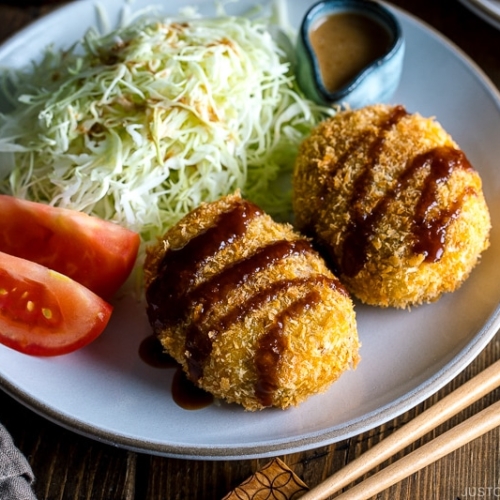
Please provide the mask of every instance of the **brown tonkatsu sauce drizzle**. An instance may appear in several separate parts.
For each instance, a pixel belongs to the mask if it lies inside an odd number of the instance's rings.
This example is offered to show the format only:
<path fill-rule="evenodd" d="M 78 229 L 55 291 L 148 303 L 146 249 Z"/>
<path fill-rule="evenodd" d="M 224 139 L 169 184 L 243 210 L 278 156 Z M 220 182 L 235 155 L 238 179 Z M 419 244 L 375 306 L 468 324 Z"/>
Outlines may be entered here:
<path fill-rule="evenodd" d="M 448 227 L 458 216 L 466 196 L 474 195 L 474 189 L 468 188 L 446 209 L 441 210 L 430 219 L 429 212 L 435 207 L 439 185 L 445 183 L 456 169 L 473 170 L 472 166 L 462 151 L 449 147 L 439 147 L 417 157 L 413 161 L 404 173 L 404 176 L 409 176 L 425 166 L 429 166 L 429 173 L 426 178 L 419 201 L 416 207 L 413 223 L 413 233 L 414 239 L 413 252 L 424 255 L 427 262 L 436 262 L 441 258 L 444 250 L 446 233 Z"/>
<path fill-rule="evenodd" d="M 312 248 L 308 241 L 303 239 L 292 241 L 278 240 L 258 249 L 255 253 L 235 263 L 199 286 L 189 294 L 189 303 L 200 302 L 206 307 L 210 307 L 214 302 L 219 302 L 233 289 L 244 284 L 253 276 L 292 255 L 306 254 L 312 252 Z"/>
<path fill-rule="evenodd" d="M 263 406 L 271 406 L 274 393 L 279 386 L 279 367 L 283 352 L 287 346 L 287 338 L 284 334 L 285 325 L 287 320 L 296 317 L 315 306 L 321 300 L 321 296 L 317 290 L 312 290 L 303 297 L 296 300 L 276 316 L 270 329 L 259 339 L 255 359 L 255 364 L 258 378 L 255 388 L 256 397 Z"/>
<path fill-rule="evenodd" d="M 196 386 L 186 376 L 186 375 L 180 367 L 175 372 L 172 384 L 172 396 L 177 405 L 186 410 L 200 410 L 212 404 L 214 398 L 211 394 Z"/>
<path fill-rule="evenodd" d="M 187 330 L 186 337 L 186 351 L 190 353 L 188 361 L 191 378 L 196 381 L 202 376 L 204 363 L 211 353 L 215 332 L 212 330 L 209 338 L 205 318 L 209 308 L 226 300 L 229 291 L 242 285 L 258 273 L 264 270 L 294 254 L 303 254 L 314 251 L 307 240 L 300 239 L 295 241 L 277 241 L 261 248 L 247 258 L 237 262 L 209 280 L 202 284 L 186 296 L 185 304 L 190 309 L 195 303 L 197 307 L 197 317 Z M 213 326 L 214 330 L 220 330 L 220 327 Z"/>
<path fill-rule="evenodd" d="M 249 314 L 253 311 L 278 298 L 278 296 L 293 287 L 306 287 L 325 286 L 339 290 L 342 294 L 347 294 L 344 288 L 336 279 L 331 279 L 320 275 L 301 278 L 280 280 L 272 283 L 267 287 L 250 296 L 243 302 L 231 308 L 224 317 L 217 319 L 215 324 L 207 323 L 204 318 L 197 318 L 196 322 L 191 324 L 187 333 L 186 342 L 186 348 L 191 354 L 189 359 L 190 373 L 193 380 L 197 380 L 202 376 L 204 364 L 212 352 L 212 345 L 220 332 L 226 330 Z M 212 306 L 224 300 L 225 294 L 222 294 L 213 299 Z"/>
<path fill-rule="evenodd" d="M 139 357 L 147 364 L 155 368 L 175 369 L 171 387 L 172 398 L 177 405 L 186 410 L 198 410 L 209 406 L 213 401 L 213 396 L 194 385 L 194 383 L 188 380 L 179 363 L 173 358 L 164 352 L 162 345 L 156 335 L 150 335 L 141 342 L 139 348 Z"/>
<path fill-rule="evenodd" d="M 473 194 L 470 189 L 466 189 L 464 193 L 446 209 L 440 210 L 430 220 L 429 211 L 436 208 L 438 185 L 447 181 L 455 169 L 473 169 L 462 151 L 446 146 L 441 146 L 417 156 L 409 163 L 400 175 L 393 189 L 387 191 L 374 208 L 371 213 L 367 215 L 357 229 L 356 234 L 356 240 L 349 241 L 349 245 L 357 244 L 357 249 L 352 249 L 344 243 L 344 252 L 350 251 L 349 264 L 344 271 L 348 276 L 355 276 L 361 269 L 367 260 L 366 251 L 370 236 L 392 200 L 407 187 L 413 177 L 421 170 L 425 168 L 429 170 L 424 182 L 419 199 L 415 208 L 412 222 L 413 252 L 417 254 L 423 254 L 426 262 L 436 262 L 441 258 L 444 250 L 446 232 L 449 225 L 459 214 L 465 196 Z"/>
<path fill-rule="evenodd" d="M 428 168 L 429 172 L 424 182 L 419 200 L 415 208 L 412 224 L 413 245 L 412 249 L 415 253 L 424 255 L 427 262 L 436 262 L 442 257 L 447 229 L 450 224 L 459 214 L 465 196 L 472 194 L 472 190 L 468 189 L 448 208 L 440 211 L 430 219 L 429 213 L 436 208 L 438 187 L 449 179 L 455 169 L 473 169 L 462 151 L 448 146 L 437 147 L 416 157 L 408 163 L 396 181 L 395 186 L 383 195 L 369 214 L 362 211 L 363 201 L 373 185 L 373 168 L 378 163 L 387 134 L 407 113 L 403 106 L 396 106 L 389 115 L 378 127 L 378 133 L 369 146 L 368 159 L 364 168 L 354 182 L 353 191 L 350 202 L 350 220 L 343 243 L 340 270 L 345 276 L 354 277 L 359 273 L 366 263 L 369 242 L 377 224 L 384 215 L 389 205 L 408 184 L 417 173 L 424 168 Z M 335 164 L 335 168 L 330 175 L 330 179 L 338 169 L 342 168 L 350 156 L 367 140 L 368 134 L 362 133 Z M 327 179 L 325 197 L 331 188 Z"/>
<path fill-rule="evenodd" d="M 324 198 L 328 195 L 330 190 L 334 188 L 331 182 L 339 169 L 343 167 L 350 157 L 368 141 L 371 141 L 370 150 L 365 170 L 361 173 L 361 179 L 357 179 L 357 187 L 362 190 L 367 188 L 362 186 L 368 181 L 373 166 L 376 163 L 382 149 L 385 138 L 385 134 L 405 116 L 408 114 L 403 106 L 395 106 L 389 115 L 379 124 L 376 137 L 369 137 L 373 135 L 370 131 L 363 131 L 356 137 L 352 141 L 346 150 L 332 166 L 333 168 L 328 172 L 328 176 L 325 181 L 324 189 L 320 196 Z M 353 193 L 353 201 L 360 199 L 360 194 Z"/>
<path fill-rule="evenodd" d="M 385 120 L 378 126 L 378 134 L 371 143 L 367 154 L 368 158 L 364 169 L 355 181 L 350 202 L 350 222 L 344 239 L 341 266 L 342 272 L 348 276 L 355 276 L 362 268 L 366 261 L 368 237 L 372 230 L 371 225 L 367 224 L 368 215 L 362 212 L 363 200 L 367 195 L 373 179 L 373 167 L 377 164 L 384 145 L 386 135 L 407 113 L 403 106 L 396 106 Z M 361 144 L 362 136 L 359 141 L 355 141 L 350 148 L 339 161 L 339 167 L 342 167 L 349 157 Z"/>
<path fill-rule="evenodd" d="M 237 306 L 232 308 L 224 317 L 219 320 L 222 329 L 226 329 L 235 323 L 242 320 L 245 315 L 252 311 L 257 309 L 266 303 L 270 302 L 278 298 L 279 294 L 293 287 L 299 287 L 303 286 L 310 287 L 324 286 L 329 287 L 334 290 L 340 291 L 343 295 L 347 296 L 347 292 L 337 279 L 328 278 L 322 275 L 314 275 L 307 277 L 281 280 L 274 282 L 268 287 L 251 296 L 244 302 Z"/>
<path fill-rule="evenodd" d="M 160 341 L 155 334 L 147 336 L 140 344 L 139 349 L 139 357 L 147 364 L 156 368 L 174 368 L 178 366 L 178 363 L 169 355 L 164 352 Z"/>
<path fill-rule="evenodd" d="M 162 331 L 165 327 L 175 324 L 181 320 L 186 309 L 186 297 L 185 290 L 189 290 L 194 284 L 204 264 L 226 246 L 233 242 L 245 233 L 248 223 L 262 212 L 257 206 L 248 202 L 243 202 L 235 205 L 231 210 L 220 215 L 218 222 L 214 225 L 190 240 L 185 246 L 179 249 L 169 249 L 165 254 L 158 267 L 157 275 L 146 291 L 148 307 L 147 312 L 150 323 L 155 331 Z"/>

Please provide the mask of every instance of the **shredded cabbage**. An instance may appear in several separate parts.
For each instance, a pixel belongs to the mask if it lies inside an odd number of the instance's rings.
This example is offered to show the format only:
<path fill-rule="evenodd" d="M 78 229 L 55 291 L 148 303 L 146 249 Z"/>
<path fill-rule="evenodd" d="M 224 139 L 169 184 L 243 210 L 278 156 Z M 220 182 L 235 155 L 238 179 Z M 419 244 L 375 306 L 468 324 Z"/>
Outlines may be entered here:
<path fill-rule="evenodd" d="M 306 100 L 298 88 L 288 62 L 263 22 L 241 17 L 221 17 L 181 21 L 173 19 L 138 19 L 103 36 L 91 29 L 80 43 L 66 51 L 47 49 L 42 60 L 25 70 L 9 73 L 8 95 L 14 109 L 0 115 L 0 190 L 17 196 L 90 213 L 138 231 L 146 244 L 154 240 L 170 226 L 203 201 L 211 201 L 237 189 L 275 217 L 283 218 L 291 209 L 290 186 L 283 183 L 290 175 L 299 143 L 328 111 Z"/>

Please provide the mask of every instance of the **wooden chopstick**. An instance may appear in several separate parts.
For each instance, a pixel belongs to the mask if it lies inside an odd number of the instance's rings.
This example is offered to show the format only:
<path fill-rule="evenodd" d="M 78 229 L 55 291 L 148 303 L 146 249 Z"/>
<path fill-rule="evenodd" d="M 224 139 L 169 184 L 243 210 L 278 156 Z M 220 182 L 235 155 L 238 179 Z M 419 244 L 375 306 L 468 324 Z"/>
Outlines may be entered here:
<path fill-rule="evenodd" d="M 343 488 L 450 418 L 496 388 L 500 386 L 500 359 L 489 367 L 461 386 L 353 461 L 302 496 L 300 500 L 322 500 Z M 398 461 L 394 463 L 335 498 L 341 500 L 367 499 L 395 483 L 499 425 L 500 425 L 500 401 L 489 407 Z"/>
<path fill-rule="evenodd" d="M 335 500 L 366 500 L 433 462 L 448 454 L 476 438 L 500 425 L 500 400 L 470 418 L 424 445 L 370 477 L 354 486 L 345 492 L 337 496 Z"/>

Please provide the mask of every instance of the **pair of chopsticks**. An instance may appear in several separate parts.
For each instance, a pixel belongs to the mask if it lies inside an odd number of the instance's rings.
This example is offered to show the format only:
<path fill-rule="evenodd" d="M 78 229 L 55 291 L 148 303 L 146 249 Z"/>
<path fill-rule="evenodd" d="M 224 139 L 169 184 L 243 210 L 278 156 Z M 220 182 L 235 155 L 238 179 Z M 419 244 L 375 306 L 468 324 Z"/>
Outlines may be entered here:
<path fill-rule="evenodd" d="M 500 386 L 500 359 L 451 393 L 352 462 L 300 497 L 301 500 L 322 500 L 339 491 L 418 439 L 496 388 Z M 500 425 L 500 400 L 490 406 L 376 473 L 335 497 L 335 500 L 366 500 L 489 431 Z"/>

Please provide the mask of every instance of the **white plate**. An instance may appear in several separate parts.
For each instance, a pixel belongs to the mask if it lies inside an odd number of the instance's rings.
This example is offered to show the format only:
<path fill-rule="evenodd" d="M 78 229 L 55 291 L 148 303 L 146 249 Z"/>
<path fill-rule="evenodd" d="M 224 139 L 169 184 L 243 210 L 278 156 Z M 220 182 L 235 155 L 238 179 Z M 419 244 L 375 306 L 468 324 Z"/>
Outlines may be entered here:
<path fill-rule="evenodd" d="M 473 12 L 484 20 L 489 23 L 496 28 L 500 30 L 500 0 L 460 0 L 460 2 L 470 9 Z"/>
<path fill-rule="evenodd" d="M 150 368 L 138 356 L 139 344 L 150 332 L 142 305 L 128 299 L 117 301 L 115 313 L 107 331 L 91 345 L 73 354 L 50 359 L 28 357 L 0 346 L 0 384 L 4 390 L 30 408 L 60 425 L 104 442 L 139 451 L 176 457 L 231 459 L 272 456 L 316 447 L 344 439 L 372 428 L 399 415 L 431 395 L 454 377 L 473 360 L 492 338 L 499 326 L 500 270 L 496 257 L 500 251 L 500 140 L 500 99 L 497 92 L 475 65 L 440 35 L 405 13 L 396 10 L 407 40 L 407 52 L 401 86 L 393 100 L 427 116 L 435 116 L 460 144 L 481 174 L 493 221 L 491 246 L 470 278 L 459 291 L 442 298 L 439 302 L 405 311 L 357 306 L 362 360 L 356 371 L 346 373 L 327 393 L 312 397 L 298 408 L 249 413 L 234 405 L 211 406 L 199 411 L 184 411 L 171 400 L 170 386 L 172 371 Z M 97 20 L 93 1 L 82 0 L 71 3 L 22 31 L 0 48 L 0 65 L 22 65 L 39 56 L 39 48 L 52 41 L 66 46 Z M 312 0 L 289 3 L 290 18 L 296 26 Z M 106 0 L 105 5 L 113 24 L 120 18 L 121 0 Z M 213 0 L 180 0 L 169 2 L 171 12 L 185 3 L 201 5 L 208 13 Z M 253 3 L 244 1 L 230 6 L 235 11 Z M 131 5 L 139 7 L 147 1 L 141 0 Z"/>

